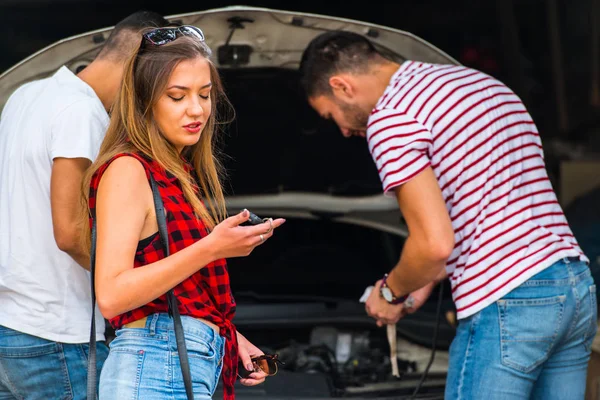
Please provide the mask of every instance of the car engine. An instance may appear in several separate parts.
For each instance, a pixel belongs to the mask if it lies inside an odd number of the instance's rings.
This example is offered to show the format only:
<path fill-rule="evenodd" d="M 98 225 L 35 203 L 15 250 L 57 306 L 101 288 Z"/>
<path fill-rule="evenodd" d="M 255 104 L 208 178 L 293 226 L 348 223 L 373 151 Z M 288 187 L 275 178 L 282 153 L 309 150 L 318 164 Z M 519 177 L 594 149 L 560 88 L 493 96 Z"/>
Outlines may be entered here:
<path fill-rule="evenodd" d="M 401 377 L 392 376 L 389 347 L 384 330 L 379 328 L 360 330 L 345 329 L 332 326 L 317 326 L 307 331 L 297 330 L 298 336 L 306 335 L 303 341 L 299 336 L 270 347 L 255 336 L 251 340 L 266 353 L 277 354 L 284 365 L 280 365 L 277 375 L 266 380 L 265 384 L 257 387 L 244 387 L 240 385 L 236 388 L 238 395 L 257 395 L 280 398 L 333 398 L 340 397 L 363 398 L 410 398 L 414 391 L 430 358 L 431 349 L 416 345 L 398 336 L 398 365 Z M 443 398 L 443 392 L 448 359 L 448 351 L 438 351 L 426 380 L 420 389 L 418 398 Z"/>

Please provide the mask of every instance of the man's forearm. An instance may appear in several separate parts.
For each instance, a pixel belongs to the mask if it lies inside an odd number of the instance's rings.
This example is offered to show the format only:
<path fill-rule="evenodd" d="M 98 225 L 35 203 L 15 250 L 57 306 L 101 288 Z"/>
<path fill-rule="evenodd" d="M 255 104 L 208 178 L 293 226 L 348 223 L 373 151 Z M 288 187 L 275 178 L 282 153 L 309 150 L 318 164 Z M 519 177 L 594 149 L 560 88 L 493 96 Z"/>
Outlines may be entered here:
<path fill-rule="evenodd" d="M 406 295 L 427 285 L 433 282 L 437 283 L 446 278 L 445 266 L 446 262 L 445 258 L 436 257 L 419 247 L 417 243 L 409 236 L 404 246 L 399 262 L 394 269 L 390 272 L 387 283 L 396 296 L 401 296 Z"/>
<path fill-rule="evenodd" d="M 88 223 L 87 219 L 81 222 L 81 186 L 85 172 L 92 162 L 86 158 L 67 158 L 59 157 L 53 159 L 50 195 L 54 238 L 59 249 L 67 253 L 80 265 L 85 269 L 89 271 L 89 258 L 83 250 L 79 240 L 81 233 L 78 227 L 80 223 Z"/>
<path fill-rule="evenodd" d="M 87 251 L 82 248 L 82 243 L 79 239 L 80 232 L 75 228 L 71 228 L 77 225 L 77 222 L 72 222 L 70 229 L 61 229 L 57 226 L 54 227 L 54 233 L 55 241 L 59 249 L 67 254 L 77 262 L 83 269 L 90 270 L 90 257 Z"/>
<path fill-rule="evenodd" d="M 83 268 L 89 271 L 90 269 L 90 259 L 89 255 L 84 252 L 74 248 L 73 249 L 63 250 L 72 258 Z"/>

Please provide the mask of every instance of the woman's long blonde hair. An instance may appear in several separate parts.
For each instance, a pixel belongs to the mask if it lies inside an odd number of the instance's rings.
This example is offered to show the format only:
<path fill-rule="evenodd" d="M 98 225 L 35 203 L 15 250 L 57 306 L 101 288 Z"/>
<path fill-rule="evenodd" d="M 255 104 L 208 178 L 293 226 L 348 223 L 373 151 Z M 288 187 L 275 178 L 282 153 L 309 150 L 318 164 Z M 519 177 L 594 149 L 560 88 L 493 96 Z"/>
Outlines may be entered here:
<path fill-rule="evenodd" d="M 171 42 L 161 46 L 143 45 L 127 61 L 122 82 L 111 112 L 110 123 L 96 159 L 86 173 L 83 182 L 83 193 L 84 211 L 82 221 L 84 233 L 82 237 L 84 249 L 89 251 L 91 240 L 89 222 L 89 195 L 91 179 L 98 169 L 118 153 L 141 153 L 156 161 L 179 180 L 186 200 L 191 204 L 197 217 L 202 220 L 211 229 L 227 216 L 224 197 L 221 184 L 222 174 L 222 166 L 217 157 L 216 140 L 219 126 L 224 122 L 219 119 L 221 113 L 232 115 L 233 110 L 224 92 L 218 71 L 210 59 L 211 51 L 204 43 L 192 37 L 182 36 Z M 197 143 L 184 149 L 181 155 L 193 164 L 198 179 L 200 194 L 205 200 L 208 210 L 195 192 L 195 179 L 185 169 L 180 155 L 173 145 L 169 143 L 161 133 L 153 117 L 152 109 L 164 91 L 174 69 L 181 61 L 193 59 L 198 57 L 205 58 L 209 63 L 212 86 L 210 94 L 212 101 L 212 111 Z"/>

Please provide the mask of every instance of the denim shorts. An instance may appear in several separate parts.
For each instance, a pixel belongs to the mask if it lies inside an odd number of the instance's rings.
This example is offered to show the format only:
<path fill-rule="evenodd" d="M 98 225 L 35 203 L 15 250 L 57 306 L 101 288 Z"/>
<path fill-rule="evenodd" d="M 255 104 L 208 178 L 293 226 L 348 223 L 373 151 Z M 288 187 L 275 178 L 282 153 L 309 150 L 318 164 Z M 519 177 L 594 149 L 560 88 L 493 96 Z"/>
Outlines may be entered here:
<path fill-rule="evenodd" d="M 100 377 L 100 400 L 142 400 L 187 399 L 180 364 L 176 343 L 173 320 L 165 312 L 148 316 L 145 328 L 125 328 L 116 330 L 116 337 L 110 344 L 110 351 Z M 221 372 L 225 340 L 211 327 L 199 320 L 186 316 L 181 316 L 184 330 L 195 400 L 210 399 L 216 388 Z"/>

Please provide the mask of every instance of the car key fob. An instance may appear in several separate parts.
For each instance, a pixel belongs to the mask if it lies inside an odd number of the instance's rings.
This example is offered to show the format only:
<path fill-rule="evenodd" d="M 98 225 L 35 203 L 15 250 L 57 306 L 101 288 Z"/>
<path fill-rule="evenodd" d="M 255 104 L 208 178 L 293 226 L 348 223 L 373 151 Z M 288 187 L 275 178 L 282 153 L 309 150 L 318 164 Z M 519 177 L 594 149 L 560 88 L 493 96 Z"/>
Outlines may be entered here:
<path fill-rule="evenodd" d="M 264 221 L 259 217 L 250 211 L 249 212 L 249 216 L 248 220 L 239 225 L 244 226 L 248 226 L 257 225 L 263 223 Z"/>

